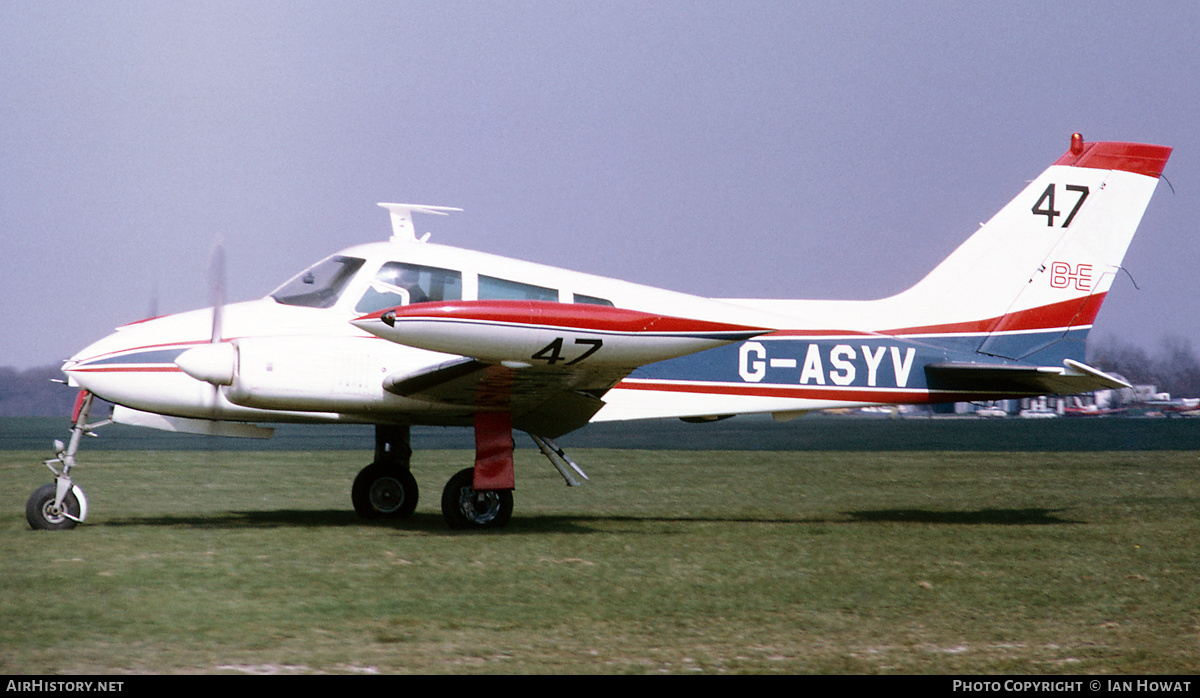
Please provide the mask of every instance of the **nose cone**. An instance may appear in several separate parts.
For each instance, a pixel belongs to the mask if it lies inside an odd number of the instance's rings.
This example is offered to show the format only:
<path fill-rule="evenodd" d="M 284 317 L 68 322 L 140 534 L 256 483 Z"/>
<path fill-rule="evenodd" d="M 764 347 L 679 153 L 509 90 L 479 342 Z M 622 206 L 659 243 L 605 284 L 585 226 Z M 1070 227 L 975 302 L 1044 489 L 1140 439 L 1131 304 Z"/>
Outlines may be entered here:
<path fill-rule="evenodd" d="M 72 386 L 85 388 L 94 391 L 87 378 L 88 372 L 85 367 L 92 360 L 104 355 L 104 346 L 110 338 L 106 338 L 92 344 L 77 352 L 65 361 L 61 369 L 67 376 Z"/>
<path fill-rule="evenodd" d="M 236 372 L 237 356 L 236 346 L 228 342 L 201 345 L 187 350 L 176 358 L 174 362 L 185 374 L 216 386 L 227 386 L 232 384 Z"/>
<path fill-rule="evenodd" d="M 93 384 L 97 378 L 133 372 L 152 372 L 169 366 L 174 367 L 174 360 L 186 347 L 155 346 L 147 344 L 138 334 L 118 331 L 97 341 L 78 352 L 66 361 L 62 370 L 74 381 L 83 387 L 94 390 Z"/>

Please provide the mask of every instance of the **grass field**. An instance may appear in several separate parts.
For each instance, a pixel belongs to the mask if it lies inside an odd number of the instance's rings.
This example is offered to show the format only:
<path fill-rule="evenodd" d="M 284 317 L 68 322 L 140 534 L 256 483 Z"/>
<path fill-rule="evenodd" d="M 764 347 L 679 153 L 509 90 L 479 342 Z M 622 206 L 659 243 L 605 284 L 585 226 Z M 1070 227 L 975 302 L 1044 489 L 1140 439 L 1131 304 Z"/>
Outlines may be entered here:
<path fill-rule="evenodd" d="M 49 478 L 40 452 L 0 451 L 0 673 L 555 673 L 1196 673 L 1200 666 L 1200 455 L 1195 451 L 1043 453 L 659 451 L 573 449 L 593 481 L 570 490 L 535 451 L 518 450 L 516 512 L 507 530 L 483 535 L 451 533 L 442 522 L 437 502 L 443 482 L 472 458 L 464 451 L 420 451 L 413 461 L 423 497 L 415 518 L 401 525 L 362 523 L 349 509 L 349 482 L 370 457 L 368 451 L 270 452 L 89 451 L 75 474 L 91 500 L 90 522 L 71 532 L 31 532 L 23 517 L 25 498 Z"/>

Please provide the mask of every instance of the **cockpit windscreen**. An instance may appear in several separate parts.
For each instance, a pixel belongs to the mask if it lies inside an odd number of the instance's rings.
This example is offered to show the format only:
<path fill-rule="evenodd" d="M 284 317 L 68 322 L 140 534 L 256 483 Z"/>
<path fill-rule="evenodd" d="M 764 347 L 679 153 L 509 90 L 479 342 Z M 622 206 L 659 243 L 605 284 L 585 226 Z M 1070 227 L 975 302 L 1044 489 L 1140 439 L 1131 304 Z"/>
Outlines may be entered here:
<path fill-rule="evenodd" d="M 338 255 L 323 260 L 291 279 L 271 294 L 272 298 L 281 304 L 318 308 L 328 308 L 334 305 L 348 282 L 364 263 L 363 259 Z"/>

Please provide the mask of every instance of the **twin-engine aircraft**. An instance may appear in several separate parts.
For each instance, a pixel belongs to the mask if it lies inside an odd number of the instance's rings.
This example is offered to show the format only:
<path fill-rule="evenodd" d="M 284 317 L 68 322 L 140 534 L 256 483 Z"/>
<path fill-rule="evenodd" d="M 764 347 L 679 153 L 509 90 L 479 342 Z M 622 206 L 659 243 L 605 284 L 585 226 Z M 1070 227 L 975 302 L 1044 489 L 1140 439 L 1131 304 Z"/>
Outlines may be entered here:
<path fill-rule="evenodd" d="M 1164 146 L 1110 142 L 1086 143 L 1075 133 L 1068 151 L 918 284 L 896 296 L 874 301 L 710 299 L 431 243 L 414 233 L 413 213 L 447 214 L 455 208 L 380 203 L 390 214 L 394 234 L 388 242 L 359 245 L 325 258 L 261 299 L 134 322 L 80 351 L 62 366 L 70 385 L 80 388 L 70 441 L 47 464 L 57 477 L 30 497 L 26 514 L 33 528 L 68 529 L 87 518 L 87 499 L 71 477 L 81 436 L 99 425 L 87 422 L 94 396 L 112 402 L 114 422 L 199 434 L 266 437 L 271 422 L 375 424 L 375 457 L 351 485 L 352 507 L 364 518 L 405 519 L 419 500 L 417 482 L 410 470 L 410 425 L 472 426 L 476 445 L 475 463 L 452 477 L 442 491 L 442 512 L 452 528 L 474 529 L 504 526 L 512 512 L 514 430 L 526 431 L 570 486 L 584 473 L 552 440 L 592 422 L 672 417 L 704 421 L 737 414 L 770 413 L 782 421 L 813 409 L 1000 399 L 1126 387 L 1125 381 L 1084 364 L 1085 340 L 1172 151 Z"/>

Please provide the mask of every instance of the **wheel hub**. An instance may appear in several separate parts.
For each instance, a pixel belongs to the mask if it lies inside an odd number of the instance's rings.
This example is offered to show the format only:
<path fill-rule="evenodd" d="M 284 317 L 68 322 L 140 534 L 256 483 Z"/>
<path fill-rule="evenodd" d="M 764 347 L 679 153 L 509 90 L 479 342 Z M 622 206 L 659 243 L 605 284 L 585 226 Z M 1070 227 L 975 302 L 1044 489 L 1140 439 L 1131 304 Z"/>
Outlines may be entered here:
<path fill-rule="evenodd" d="M 377 511 L 384 513 L 391 513 L 400 509 L 404 502 L 404 489 L 402 485 L 396 478 L 384 477 L 376 480 L 370 487 L 369 496 L 371 504 Z"/>
<path fill-rule="evenodd" d="M 498 515 L 500 508 L 500 498 L 493 492 L 477 492 L 469 487 L 463 487 L 460 494 L 460 509 L 464 517 L 478 524 L 485 524 L 491 521 Z"/>
<path fill-rule="evenodd" d="M 55 505 L 54 499 L 49 499 L 43 505 L 42 510 L 43 516 L 50 524 L 59 524 L 66 520 L 64 509 Z"/>

